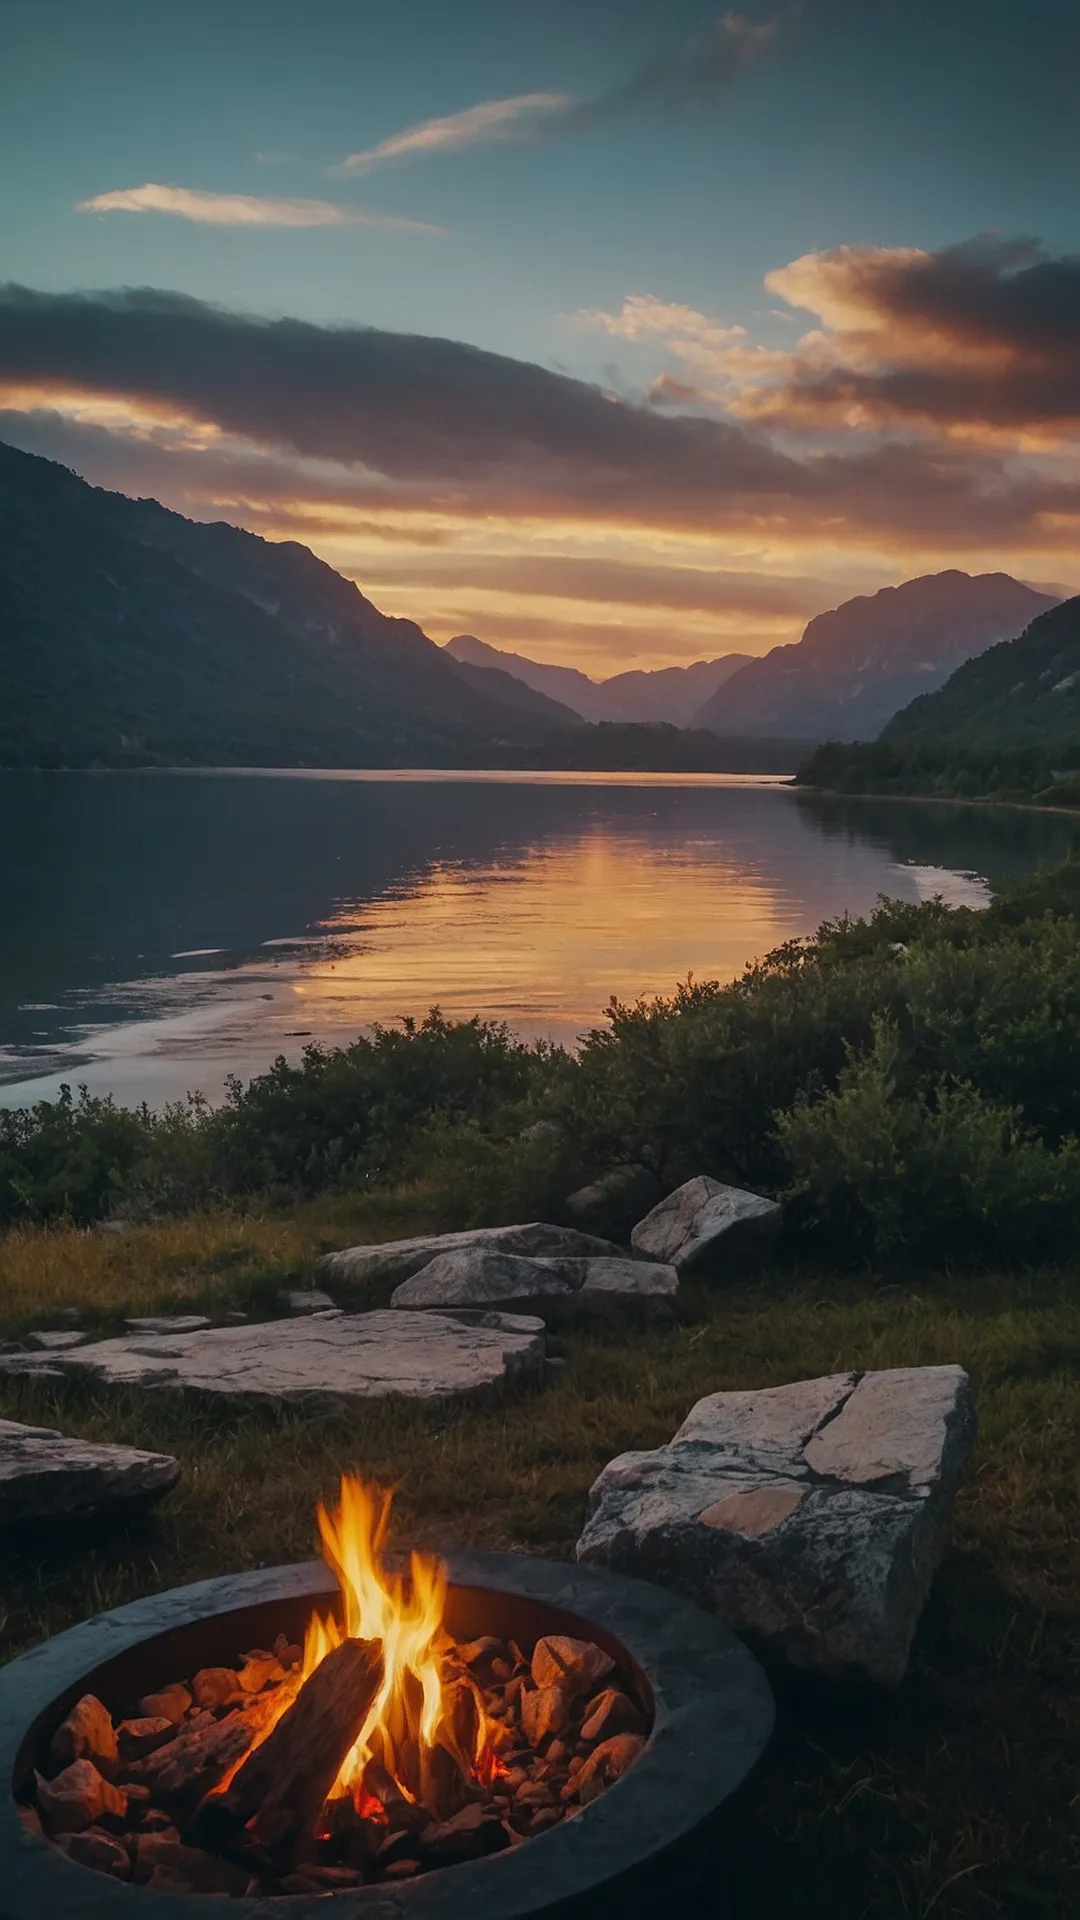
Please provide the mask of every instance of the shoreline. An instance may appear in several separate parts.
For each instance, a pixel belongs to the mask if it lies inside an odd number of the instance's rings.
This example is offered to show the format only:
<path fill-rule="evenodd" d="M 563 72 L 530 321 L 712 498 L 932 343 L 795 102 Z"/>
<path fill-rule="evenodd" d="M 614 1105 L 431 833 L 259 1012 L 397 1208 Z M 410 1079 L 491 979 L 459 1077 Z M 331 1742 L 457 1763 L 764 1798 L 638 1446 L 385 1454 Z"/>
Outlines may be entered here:
<path fill-rule="evenodd" d="M 1028 812 L 1041 816 L 1052 816 L 1074 819 L 1080 827 L 1080 809 L 1060 806 L 1052 807 L 1029 802 L 977 797 L 865 792 L 856 793 L 799 783 L 792 777 L 789 783 L 792 791 L 820 797 L 849 801 L 880 801 L 968 808 L 990 808 Z"/>

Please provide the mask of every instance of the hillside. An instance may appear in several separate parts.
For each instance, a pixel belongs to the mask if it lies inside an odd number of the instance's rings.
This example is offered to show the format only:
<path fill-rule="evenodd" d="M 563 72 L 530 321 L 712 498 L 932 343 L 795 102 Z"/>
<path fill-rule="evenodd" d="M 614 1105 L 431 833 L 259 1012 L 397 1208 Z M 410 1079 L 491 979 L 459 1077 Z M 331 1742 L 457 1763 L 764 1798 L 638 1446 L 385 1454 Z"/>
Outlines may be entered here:
<path fill-rule="evenodd" d="M 1068 600 L 1041 614 L 1020 636 L 993 647 L 958 668 L 940 690 L 915 700 L 890 720 L 881 737 L 888 742 L 946 741 L 955 745 L 997 747 L 1046 746 L 1080 740 L 1080 596 Z"/>
<path fill-rule="evenodd" d="M 467 660 L 455 657 L 455 664 L 460 675 L 481 693 L 523 713 L 532 714 L 542 719 L 579 731 L 587 724 L 576 710 L 531 686 L 511 673 L 497 668 L 476 665 Z"/>
<path fill-rule="evenodd" d="M 748 661 L 749 655 L 735 653 L 682 666 L 651 670 L 630 670 L 596 682 L 578 669 L 540 663 L 519 654 L 498 649 L 472 635 L 459 635 L 447 642 L 444 650 L 460 663 L 511 675 L 520 683 L 569 707 L 586 721 L 659 724 L 689 727 L 703 702 Z"/>
<path fill-rule="evenodd" d="M 193 523 L 159 505 L 92 488 L 65 467 L 0 445 L 0 765 L 68 766 L 173 763 L 343 766 L 465 763 L 532 749 L 565 730 L 556 718 L 526 714 L 473 684 L 415 624 L 382 615 L 354 586 L 297 542 L 273 543 L 228 525 Z"/>
<path fill-rule="evenodd" d="M 895 713 L 919 695 L 937 690 L 960 663 L 1022 630 L 1032 620 L 1058 602 L 1002 573 L 973 576 L 951 569 L 852 599 L 810 621 L 800 642 L 777 648 L 747 665 L 701 707 L 693 724 L 725 734 L 800 735 L 843 741 L 875 738 Z"/>

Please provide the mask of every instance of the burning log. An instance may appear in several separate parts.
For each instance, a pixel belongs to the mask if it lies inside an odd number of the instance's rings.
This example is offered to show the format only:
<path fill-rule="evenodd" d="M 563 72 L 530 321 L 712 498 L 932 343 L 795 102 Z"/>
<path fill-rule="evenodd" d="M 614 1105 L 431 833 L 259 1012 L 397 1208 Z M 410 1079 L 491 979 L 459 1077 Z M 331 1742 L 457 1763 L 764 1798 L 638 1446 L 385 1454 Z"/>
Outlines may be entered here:
<path fill-rule="evenodd" d="M 199 1809 L 195 1827 L 204 1844 L 225 1844 L 239 1828 L 248 1827 L 254 1839 L 265 1846 L 278 1848 L 312 1833 L 320 1811 L 378 1693 L 383 1679 L 383 1650 L 378 1641 L 346 1640 L 326 1656 L 301 1688 L 295 1700 L 260 1746 L 245 1760 L 224 1793 L 210 1794 Z"/>

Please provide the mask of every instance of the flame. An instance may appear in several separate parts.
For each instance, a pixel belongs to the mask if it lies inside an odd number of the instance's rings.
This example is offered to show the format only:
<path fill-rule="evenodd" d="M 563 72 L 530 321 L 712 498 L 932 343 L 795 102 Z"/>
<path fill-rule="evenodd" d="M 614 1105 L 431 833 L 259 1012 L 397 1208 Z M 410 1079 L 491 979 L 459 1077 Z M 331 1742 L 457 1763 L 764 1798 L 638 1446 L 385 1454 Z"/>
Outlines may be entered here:
<path fill-rule="evenodd" d="M 372 1762 L 381 1767 L 381 1779 L 411 1802 L 426 1800 L 433 1753 L 441 1746 L 467 1779 L 488 1787 L 503 1769 L 494 1748 L 502 1730 L 487 1715 L 478 1689 L 458 1672 L 447 1674 L 443 1620 L 447 1586 L 446 1567 L 438 1558 L 413 1551 L 401 1571 L 390 1571 L 385 1562 L 393 1493 L 344 1474 L 335 1511 L 320 1503 L 316 1514 L 325 1559 L 336 1575 L 342 1595 L 342 1621 L 315 1613 L 307 1628 L 299 1677 L 289 1691 L 290 1699 L 331 1650 L 347 1638 L 380 1640 L 384 1658 L 384 1680 L 331 1791 L 331 1801 L 349 1794 L 363 1817 L 385 1818 L 382 1804 L 365 1777 Z M 462 1744 L 461 1701 L 463 1686 L 471 1697 L 466 1749 Z"/>

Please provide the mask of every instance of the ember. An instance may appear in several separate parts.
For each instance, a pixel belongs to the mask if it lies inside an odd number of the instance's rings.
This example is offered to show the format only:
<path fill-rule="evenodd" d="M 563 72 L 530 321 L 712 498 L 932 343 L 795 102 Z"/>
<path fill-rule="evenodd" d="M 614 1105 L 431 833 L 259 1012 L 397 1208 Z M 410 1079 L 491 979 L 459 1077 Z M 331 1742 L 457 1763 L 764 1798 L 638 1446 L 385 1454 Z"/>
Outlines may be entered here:
<path fill-rule="evenodd" d="M 92 1694 L 80 1699 L 52 1738 L 50 1778 L 37 1777 L 36 1807 L 24 1815 L 80 1864 L 148 1887 L 229 1896 L 316 1893 L 396 1880 L 519 1845 L 586 1806 L 624 1773 L 645 1746 L 646 1716 L 609 1654 L 592 1641 L 554 1634 L 527 1648 L 488 1635 L 460 1645 L 444 1629 L 446 1574 L 441 1561 L 414 1553 L 400 1573 L 384 1564 L 391 1496 L 346 1477 L 336 1513 L 318 1512 L 324 1553 L 341 1586 L 341 1617 L 313 1615 L 302 1648 L 280 1637 L 272 1650 L 250 1649 L 232 1666 L 161 1678 L 158 1691 L 126 1703 L 116 1720 Z"/>

